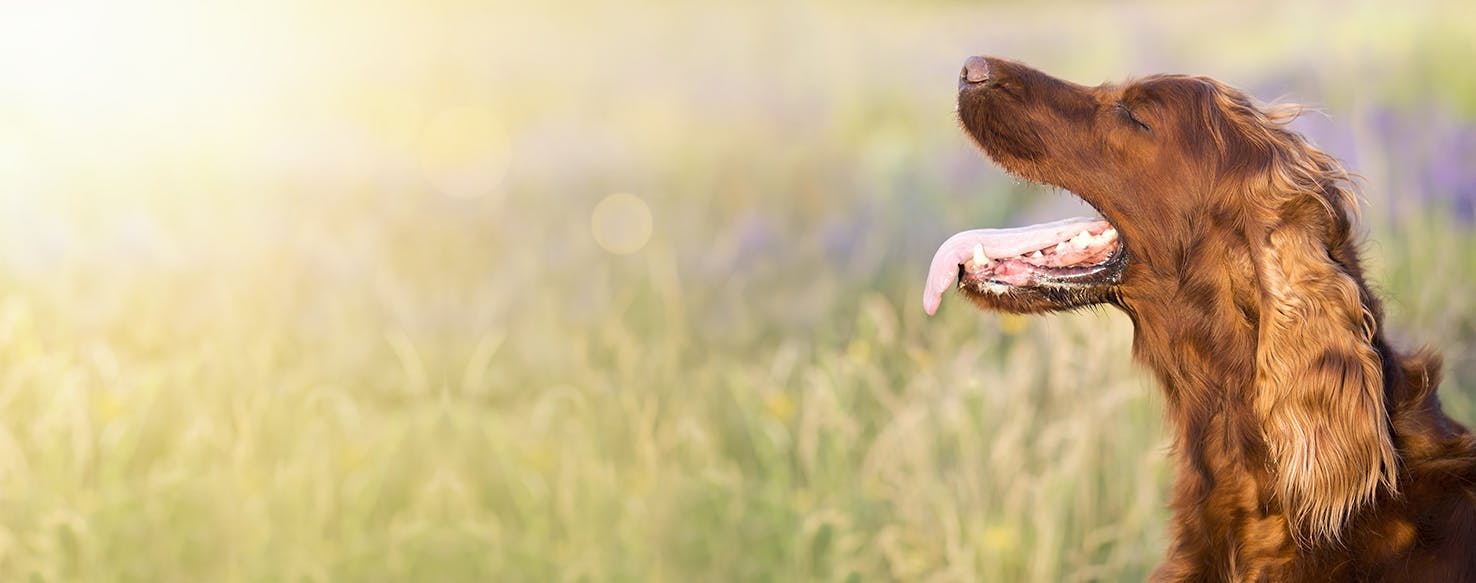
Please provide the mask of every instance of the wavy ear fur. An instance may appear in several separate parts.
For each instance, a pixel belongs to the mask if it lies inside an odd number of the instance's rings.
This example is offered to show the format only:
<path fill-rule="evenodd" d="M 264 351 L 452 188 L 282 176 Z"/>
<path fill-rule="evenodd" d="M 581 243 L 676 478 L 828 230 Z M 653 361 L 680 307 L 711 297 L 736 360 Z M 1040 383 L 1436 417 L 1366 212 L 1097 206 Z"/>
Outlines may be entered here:
<path fill-rule="evenodd" d="M 1357 207 L 1348 175 L 1336 161 L 1284 127 L 1301 111 L 1294 104 L 1261 109 L 1242 94 L 1207 79 L 1217 90 L 1216 112 L 1229 112 L 1211 127 L 1213 138 L 1226 154 L 1227 170 L 1257 176 L 1246 196 L 1265 228 L 1251 246 L 1261 290 L 1254 406 L 1270 458 L 1276 493 L 1285 510 L 1294 536 L 1300 541 L 1337 543 L 1352 515 L 1372 503 L 1382 488 L 1397 494 L 1397 462 L 1391 438 L 1380 356 L 1373 345 L 1379 322 L 1365 300 L 1350 234 Z M 1356 263 L 1345 266 L 1336 257 Z"/>
<path fill-rule="evenodd" d="M 1376 320 L 1362 302 L 1358 283 L 1330 258 L 1320 239 L 1302 228 L 1290 227 L 1269 232 L 1257 268 L 1263 287 L 1258 346 L 1255 408 L 1271 458 L 1278 493 L 1295 533 L 1301 540 L 1336 542 L 1350 516 L 1373 501 L 1381 487 L 1396 491 L 1396 460 L 1392 444 L 1380 359 L 1371 342 L 1376 330 Z"/>

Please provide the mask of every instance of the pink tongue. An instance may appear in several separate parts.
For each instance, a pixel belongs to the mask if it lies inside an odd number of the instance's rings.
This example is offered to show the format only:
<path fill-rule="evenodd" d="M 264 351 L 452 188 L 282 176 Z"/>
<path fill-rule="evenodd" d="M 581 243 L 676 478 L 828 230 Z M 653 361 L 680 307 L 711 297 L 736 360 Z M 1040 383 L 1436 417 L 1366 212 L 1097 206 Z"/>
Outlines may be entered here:
<path fill-rule="evenodd" d="M 975 245 L 982 245 L 985 255 L 994 260 L 1013 257 L 1048 247 L 1065 240 L 1084 230 L 1098 234 L 1110 226 L 1106 221 L 1096 218 L 1074 218 L 1032 226 L 1004 229 L 980 229 L 961 232 L 951 237 L 940 246 L 931 262 L 923 297 L 923 305 L 927 314 L 933 315 L 941 302 L 942 295 L 956 280 L 959 266 L 971 259 Z"/>

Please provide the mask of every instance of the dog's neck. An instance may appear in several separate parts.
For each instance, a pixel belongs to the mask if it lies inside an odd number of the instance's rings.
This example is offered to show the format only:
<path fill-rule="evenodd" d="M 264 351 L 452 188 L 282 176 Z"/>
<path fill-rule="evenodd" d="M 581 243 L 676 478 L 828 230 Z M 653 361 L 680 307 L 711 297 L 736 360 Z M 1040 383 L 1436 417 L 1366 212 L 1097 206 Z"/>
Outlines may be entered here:
<path fill-rule="evenodd" d="M 1224 322 L 1245 322 L 1246 317 L 1232 301 L 1208 301 L 1196 306 L 1157 304 L 1168 308 L 1138 307 L 1132 314 L 1135 329 L 1134 358 L 1155 373 L 1165 393 L 1168 417 L 1176 434 L 1176 454 L 1208 479 L 1219 478 L 1211 474 L 1231 471 L 1242 477 L 1245 471 L 1265 467 L 1265 453 L 1252 412 L 1255 384 L 1257 330 L 1252 323 L 1227 328 Z M 1212 455 L 1222 462 L 1214 465 L 1204 458 Z"/>
<path fill-rule="evenodd" d="M 1162 302 L 1147 302 L 1125 306 L 1134 323 L 1134 358 L 1155 373 L 1164 391 L 1167 417 L 1174 433 L 1175 481 L 1173 506 L 1180 515 L 1173 523 L 1187 532 L 1177 533 L 1175 545 L 1194 545 L 1182 551 L 1214 561 L 1233 561 L 1230 555 L 1236 551 L 1211 541 L 1236 540 L 1228 534 L 1244 526 L 1219 522 L 1233 515 L 1276 523 L 1282 520 L 1273 493 L 1273 477 L 1267 448 L 1254 414 L 1257 331 L 1254 309 L 1236 303 L 1234 290 L 1207 288 L 1203 298 L 1188 298 L 1182 289 L 1163 289 Z M 1238 512 L 1223 512 L 1229 506 Z"/>

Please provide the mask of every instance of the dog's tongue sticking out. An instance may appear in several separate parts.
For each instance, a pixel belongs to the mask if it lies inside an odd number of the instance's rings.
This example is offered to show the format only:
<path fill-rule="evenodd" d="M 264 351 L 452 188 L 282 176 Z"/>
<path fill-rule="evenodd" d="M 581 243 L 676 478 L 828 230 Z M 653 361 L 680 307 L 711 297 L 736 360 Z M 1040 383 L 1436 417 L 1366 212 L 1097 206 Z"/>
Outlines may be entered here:
<path fill-rule="evenodd" d="M 1016 263 L 1061 267 L 1075 264 L 1098 255 L 1103 244 L 1115 241 L 1116 235 L 1110 224 L 1100 218 L 1074 218 L 1032 226 L 1006 229 L 980 229 L 961 232 L 946 240 L 936 252 L 930 266 L 923 297 L 924 310 L 930 315 L 936 312 L 943 294 L 957 279 L 960 265 L 966 265 L 982 268 L 1001 263 L 993 278 L 1014 285 L 1023 285 L 1029 282 L 1030 275 L 1028 267 Z M 1038 251 L 1044 251 L 1050 255 L 1033 255 Z M 1090 237 L 1081 237 L 1082 232 L 1088 233 Z"/>

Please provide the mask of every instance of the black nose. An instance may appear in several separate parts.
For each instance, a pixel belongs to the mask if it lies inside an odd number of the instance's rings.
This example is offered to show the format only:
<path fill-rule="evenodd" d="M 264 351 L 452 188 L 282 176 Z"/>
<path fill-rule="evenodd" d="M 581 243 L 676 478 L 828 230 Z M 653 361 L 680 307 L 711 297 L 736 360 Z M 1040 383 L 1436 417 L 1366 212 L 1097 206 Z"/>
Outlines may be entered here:
<path fill-rule="evenodd" d="M 976 56 L 971 56 L 964 63 L 960 76 L 960 81 L 972 84 L 985 82 L 990 78 L 990 74 L 988 62 L 984 57 Z"/>

